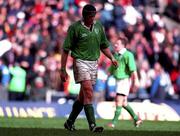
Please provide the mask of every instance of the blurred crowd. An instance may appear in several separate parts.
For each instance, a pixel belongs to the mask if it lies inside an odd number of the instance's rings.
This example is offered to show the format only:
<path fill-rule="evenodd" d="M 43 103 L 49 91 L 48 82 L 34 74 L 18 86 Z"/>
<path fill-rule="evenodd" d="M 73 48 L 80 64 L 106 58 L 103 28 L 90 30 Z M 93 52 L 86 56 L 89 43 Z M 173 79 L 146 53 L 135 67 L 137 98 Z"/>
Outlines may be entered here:
<path fill-rule="evenodd" d="M 176 26 L 172 30 L 167 29 L 167 24 L 163 19 L 164 15 L 174 18 L 170 13 L 169 7 L 175 3 L 176 9 L 172 8 L 178 15 L 180 8 L 180 0 L 124 0 L 50 0 L 0 0 L 0 87 L 0 100 L 18 100 L 45 101 L 47 92 L 57 92 L 61 97 L 70 98 L 75 98 L 79 91 L 79 85 L 74 83 L 72 68 L 72 59 L 70 56 L 68 59 L 67 69 L 70 76 L 68 81 L 64 83 L 60 81 L 61 55 L 61 48 L 69 26 L 72 23 L 82 18 L 81 13 L 82 7 L 87 3 L 93 3 L 97 9 L 96 19 L 100 20 L 103 25 L 111 46 L 117 39 L 118 35 L 123 35 L 127 37 L 129 41 L 127 48 L 134 53 L 137 64 L 140 82 L 140 86 L 137 90 L 131 89 L 131 94 L 128 99 L 137 99 L 141 100 L 148 99 L 179 99 L 180 93 L 180 30 Z M 116 81 L 108 72 L 108 68 L 111 62 L 101 54 L 99 61 L 99 66 L 97 83 L 94 87 L 94 101 L 97 102 L 105 100 L 113 100 L 115 95 Z"/>

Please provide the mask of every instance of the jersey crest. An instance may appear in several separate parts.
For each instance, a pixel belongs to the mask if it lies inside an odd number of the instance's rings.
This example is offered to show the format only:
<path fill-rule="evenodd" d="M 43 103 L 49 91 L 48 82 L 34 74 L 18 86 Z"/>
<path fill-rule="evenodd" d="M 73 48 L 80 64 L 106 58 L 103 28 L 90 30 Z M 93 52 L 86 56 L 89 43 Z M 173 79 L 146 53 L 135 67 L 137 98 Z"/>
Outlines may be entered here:
<path fill-rule="evenodd" d="M 81 38 L 83 38 L 87 36 L 86 32 L 85 34 L 84 32 L 81 36 Z"/>

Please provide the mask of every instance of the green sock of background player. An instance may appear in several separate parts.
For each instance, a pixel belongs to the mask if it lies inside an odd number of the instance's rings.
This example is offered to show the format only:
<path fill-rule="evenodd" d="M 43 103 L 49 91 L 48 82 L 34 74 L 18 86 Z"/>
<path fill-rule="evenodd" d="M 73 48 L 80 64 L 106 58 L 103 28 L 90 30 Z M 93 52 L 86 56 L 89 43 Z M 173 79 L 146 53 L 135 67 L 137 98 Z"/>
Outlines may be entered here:
<path fill-rule="evenodd" d="M 136 121 L 138 120 L 138 116 L 136 115 L 134 111 L 128 103 L 127 106 L 122 107 L 125 109 L 126 109 L 133 119 Z"/>
<path fill-rule="evenodd" d="M 136 122 L 138 119 L 138 117 L 134 112 L 130 105 L 128 104 L 127 106 L 123 106 L 124 109 L 128 111 L 128 112 Z M 117 106 L 116 109 L 114 117 L 112 121 L 113 124 L 116 124 L 121 113 L 122 106 L 121 108 L 121 106 Z"/>
<path fill-rule="evenodd" d="M 116 109 L 113 120 L 112 121 L 113 124 L 116 124 L 121 113 L 122 106 L 121 108 L 121 106 L 117 106 Z"/>

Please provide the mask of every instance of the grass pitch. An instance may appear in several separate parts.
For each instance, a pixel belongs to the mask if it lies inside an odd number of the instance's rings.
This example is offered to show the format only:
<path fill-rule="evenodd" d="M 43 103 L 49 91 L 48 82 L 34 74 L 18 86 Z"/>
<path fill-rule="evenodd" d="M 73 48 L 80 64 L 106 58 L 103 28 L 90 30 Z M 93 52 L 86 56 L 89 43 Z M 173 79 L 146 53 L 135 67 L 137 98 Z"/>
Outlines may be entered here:
<path fill-rule="evenodd" d="M 110 120 L 106 120 L 98 119 L 96 124 L 104 126 L 105 129 L 103 133 L 100 133 L 96 134 L 89 131 L 88 126 L 86 119 L 78 119 L 75 125 L 78 130 L 74 132 L 70 132 L 64 129 L 63 125 L 65 121 L 65 118 L 0 118 L 0 136 L 92 136 L 96 135 L 101 136 L 180 136 L 180 122 L 156 121 L 144 121 L 143 124 L 139 128 L 135 128 L 132 121 L 125 121 L 120 120 L 116 127 L 117 128 L 112 129 L 107 127 L 106 125 L 109 121 Z"/>

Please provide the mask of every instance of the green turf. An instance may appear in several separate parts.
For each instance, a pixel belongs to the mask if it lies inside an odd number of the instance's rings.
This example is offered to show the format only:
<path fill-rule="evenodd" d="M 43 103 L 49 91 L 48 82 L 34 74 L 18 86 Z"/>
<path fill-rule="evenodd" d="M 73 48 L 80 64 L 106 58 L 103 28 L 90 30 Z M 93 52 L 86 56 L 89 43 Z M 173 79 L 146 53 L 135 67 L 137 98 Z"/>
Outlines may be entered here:
<path fill-rule="evenodd" d="M 156 121 L 144 121 L 144 123 L 139 128 L 135 128 L 132 121 L 119 121 L 116 128 L 115 129 L 111 129 L 105 126 L 110 121 L 108 120 L 97 119 L 97 124 L 102 125 L 105 127 L 105 131 L 103 133 L 99 134 L 94 134 L 88 131 L 88 125 L 85 119 L 78 119 L 75 125 L 78 130 L 78 131 L 74 132 L 70 132 L 66 130 L 64 130 L 63 124 L 65 120 L 64 118 L 51 118 L 53 119 L 45 118 L 41 119 L 27 118 L 0 118 L 0 136 L 88 136 L 92 135 L 107 136 L 180 136 L 180 122 Z"/>

